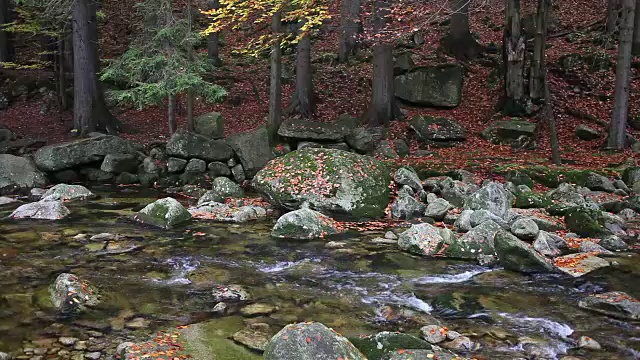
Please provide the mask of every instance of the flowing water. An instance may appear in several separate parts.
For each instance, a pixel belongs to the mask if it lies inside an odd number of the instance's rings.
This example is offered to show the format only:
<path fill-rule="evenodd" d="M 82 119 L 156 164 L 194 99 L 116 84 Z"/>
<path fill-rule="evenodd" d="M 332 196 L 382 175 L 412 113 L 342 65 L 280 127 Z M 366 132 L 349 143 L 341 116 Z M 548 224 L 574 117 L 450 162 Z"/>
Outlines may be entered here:
<path fill-rule="evenodd" d="M 148 338 L 157 330 L 218 317 L 214 312 L 210 297 L 211 288 L 217 284 L 241 284 L 251 293 L 254 301 L 278 306 L 274 313 L 260 319 L 277 329 L 293 321 L 320 321 L 346 335 L 369 334 L 384 330 L 417 333 L 421 326 L 438 322 L 469 336 L 483 346 L 476 354 L 492 359 L 511 359 L 524 356 L 523 337 L 537 344 L 553 359 L 568 353 L 590 359 L 636 359 L 640 353 L 640 324 L 621 321 L 578 309 L 578 300 L 590 293 L 619 290 L 640 298 L 640 257 L 636 254 L 626 254 L 616 259 L 618 266 L 576 280 L 555 274 L 529 276 L 452 260 L 419 258 L 398 251 L 395 245 L 375 245 L 369 240 L 383 235 L 383 231 L 351 232 L 337 240 L 346 242 L 346 247 L 338 250 L 325 248 L 325 241 L 296 242 L 270 238 L 271 221 L 246 225 L 218 224 L 201 221 L 170 231 L 153 229 L 129 222 L 128 216 L 160 195 L 150 191 L 103 189 L 98 200 L 71 205 L 72 215 L 61 221 L 0 221 L 0 351 L 19 354 L 22 348 L 40 339 L 82 335 L 86 331 L 99 332 L 107 341 L 103 352 L 108 353 L 119 341 Z M 102 305 L 75 318 L 59 318 L 47 302 L 47 288 L 61 272 L 73 272 L 97 285 L 103 295 Z M 103 243 L 74 238 L 79 234 L 95 235 L 104 232 L 121 235 L 111 249 L 134 249 L 124 254 L 103 251 Z M 245 327 L 238 316 L 217 319 L 222 333 L 221 348 L 237 346 L 225 336 Z M 577 337 L 587 335 L 597 340 L 605 349 L 597 352 L 575 349 Z M 146 319 L 143 326 L 127 324 L 130 318 Z M 13 207 L 0 209 L 0 217 L 7 216 Z"/>

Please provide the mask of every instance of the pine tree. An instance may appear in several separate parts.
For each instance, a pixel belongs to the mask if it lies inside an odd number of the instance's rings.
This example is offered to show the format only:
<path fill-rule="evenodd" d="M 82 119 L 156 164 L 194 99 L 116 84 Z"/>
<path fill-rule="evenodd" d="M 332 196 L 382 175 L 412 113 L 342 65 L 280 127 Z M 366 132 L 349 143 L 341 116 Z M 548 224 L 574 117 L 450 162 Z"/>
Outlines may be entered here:
<path fill-rule="evenodd" d="M 207 82 L 203 77 L 211 68 L 206 56 L 198 53 L 190 53 L 189 49 L 193 48 L 200 40 L 200 34 L 189 31 L 189 24 L 185 17 L 177 17 L 174 13 L 171 0 L 146 0 L 137 6 L 144 19 L 139 36 L 119 59 L 112 63 L 102 72 L 101 79 L 114 83 L 123 89 L 109 92 L 110 97 L 120 104 L 127 104 L 142 108 L 146 106 L 159 104 L 168 99 L 168 114 L 169 128 L 172 133 L 176 130 L 175 114 L 176 96 L 185 93 L 191 88 L 195 94 L 203 96 L 206 101 L 213 102 L 222 100 L 226 94 L 225 90 L 219 86 Z"/>

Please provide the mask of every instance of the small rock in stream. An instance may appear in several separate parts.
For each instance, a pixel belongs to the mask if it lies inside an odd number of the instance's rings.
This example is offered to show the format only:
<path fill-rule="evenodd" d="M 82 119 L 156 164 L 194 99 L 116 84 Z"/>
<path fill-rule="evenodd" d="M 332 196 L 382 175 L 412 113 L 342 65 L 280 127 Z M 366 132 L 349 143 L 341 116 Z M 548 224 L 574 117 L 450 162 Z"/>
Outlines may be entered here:
<path fill-rule="evenodd" d="M 593 350 L 600 350 L 602 349 L 600 344 L 595 340 L 587 336 L 581 336 L 579 339 L 578 343 L 578 347 Z"/>

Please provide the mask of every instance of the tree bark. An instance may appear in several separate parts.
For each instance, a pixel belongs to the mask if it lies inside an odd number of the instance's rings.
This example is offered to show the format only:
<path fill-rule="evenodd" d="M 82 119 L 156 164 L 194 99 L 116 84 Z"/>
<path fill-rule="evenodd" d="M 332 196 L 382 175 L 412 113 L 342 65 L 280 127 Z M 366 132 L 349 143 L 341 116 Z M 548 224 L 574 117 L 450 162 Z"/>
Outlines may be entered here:
<path fill-rule="evenodd" d="M 270 144 L 275 145 L 277 141 L 277 132 L 281 122 L 282 108 L 282 70 L 281 55 L 282 57 L 280 34 L 282 30 L 281 21 L 281 12 L 276 12 L 272 18 L 272 31 L 277 38 L 271 48 L 270 63 L 270 76 L 269 99 L 269 104 L 267 126 Z"/>
<path fill-rule="evenodd" d="M 449 32 L 443 40 L 444 49 L 458 60 L 468 60 L 474 58 L 483 51 L 483 48 L 472 35 L 470 31 L 469 20 L 469 11 L 471 0 L 451 0 L 450 4 L 451 14 L 451 20 Z"/>
<path fill-rule="evenodd" d="M 620 6 L 620 0 L 608 0 L 607 7 L 607 16 L 606 31 L 608 35 L 612 35 L 618 27 L 618 23 Z"/>
<path fill-rule="evenodd" d="M 615 97 L 613 113 L 610 125 L 607 147 L 612 149 L 623 150 L 626 144 L 626 127 L 628 114 L 629 90 L 631 75 L 631 53 L 633 34 L 633 30 L 636 0 L 621 0 L 620 23 L 620 38 L 616 68 L 616 74 Z"/>
<path fill-rule="evenodd" d="M 119 129 L 119 123 L 107 108 L 103 91 L 97 77 L 99 71 L 97 47 L 97 36 L 96 9 L 94 0 L 74 0 L 72 10 L 73 47 L 74 63 L 74 128 L 83 136 L 93 131 L 105 131 L 109 133 L 116 133 Z"/>
<path fill-rule="evenodd" d="M 544 115 L 546 118 L 548 124 L 551 148 L 552 152 L 552 161 L 554 165 L 561 165 L 561 160 L 559 144 L 558 139 L 555 119 L 553 111 L 553 106 L 552 99 L 550 93 L 548 79 L 548 75 L 545 67 L 543 64 L 543 80 L 543 93 L 545 105 L 544 108 Z"/>
<path fill-rule="evenodd" d="M 394 112 L 396 105 L 394 88 L 392 44 L 385 42 L 383 38 L 374 45 L 372 85 L 372 96 L 368 116 L 368 124 L 372 126 L 388 125 L 394 118 Z M 373 19 L 374 31 L 381 32 L 389 22 L 391 0 L 376 0 L 374 4 L 374 17 Z"/>
<path fill-rule="evenodd" d="M 308 118 L 312 116 L 315 110 L 315 106 L 312 79 L 311 56 L 311 42 L 310 33 L 305 33 L 297 44 L 296 65 L 296 70 L 295 91 L 290 106 L 290 113 L 298 113 L 303 117 Z"/>
<path fill-rule="evenodd" d="M 636 56 L 640 55 L 640 4 L 636 3 L 633 32 L 632 55 Z"/>
<path fill-rule="evenodd" d="M 187 88 L 187 124 L 189 131 L 194 131 L 193 112 L 194 93 L 192 88 Z M 188 33 L 191 37 L 192 25 L 192 0 L 187 0 L 187 8 L 188 28 L 189 26 Z M 189 45 L 188 50 L 188 58 L 189 64 L 186 65 L 190 67 L 193 60 L 193 49 L 191 45 Z"/>
<path fill-rule="evenodd" d="M 360 24 L 360 13 L 361 5 L 360 0 L 341 0 L 340 17 L 340 27 L 339 50 L 339 61 L 345 63 L 350 56 L 356 53 L 358 44 L 357 37 L 361 27 Z"/>
<path fill-rule="evenodd" d="M 503 45 L 503 49 L 504 63 L 506 67 L 505 72 L 505 100 L 504 111 L 505 115 L 520 116 L 525 114 L 524 72 L 525 50 L 525 38 L 521 32 L 520 5 L 520 0 L 506 0 L 505 9 L 505 25 Z"/>
<path fill-rule="evenodd" d="M 208 41 L 208 59 L 212 61 L 215 65 L 219 65 L 221 61 L 219 54 L 219 32 L 214 32 L 209 34 Z M 219 0 L 208 0 L 208 5 L 210 9 L 218 9 L 220 5 L 219 4 Z"/>
<path fill-rule="evenodd" d="M 170 134 L 172 135 L 177 131 L 176 112 L 176 95 L 169 95 L 168 98 L 168 125 Z"/>
<path fill-rule="evenodd" d="M 12 38 L 10 33 L 2 30 L 2 26 L 12 21 L 12 7 L 9 0 L 0 0 L 0 62 L 10 62 L 14 60 L 14 50 Z"/>
<path fill-rule="evenodd" d="M 59 111 L 64 111 L 68 109 L 68 104 L 66 75 L 65 52 L 66 52 L 65 45 L 66 45 L 64 40 L 67 35 L 63 33 L 58 42 L 57 61 L 58 90 Z"/>
<path fill-rule="evenodd" d="M 541 100 L 544 96 L 544 80 L 545 74 L 543 70 L 545 67 L 545 52 L 546 46 L 547 24 L 549 9 L 552 5 L 551 0 L 539 0 L 536 18 L 536 30 L 534 42 L 534 50 L 532 60 L 529 83 L 529 95 L 534 100 Z"/>

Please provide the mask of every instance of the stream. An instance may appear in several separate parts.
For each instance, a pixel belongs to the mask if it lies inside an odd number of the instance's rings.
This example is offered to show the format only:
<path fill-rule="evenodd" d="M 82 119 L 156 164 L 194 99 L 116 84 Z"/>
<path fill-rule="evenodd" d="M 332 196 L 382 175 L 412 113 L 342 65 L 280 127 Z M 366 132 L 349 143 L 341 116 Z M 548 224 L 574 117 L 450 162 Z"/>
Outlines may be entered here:
<path fill-rule="evenodd" d="M 344 242 L 344 248 L 328 249 L 325 241 L 293 241 L 270 238 L 273 221 L 238 225 L 199 221 L 168 231 L 141 226 L 128 220 L 133 213 L 162 195 L 152 190 L 132 188 L 91 188 L 101 198 L 68 206 L 73 214 L 60 222 L 31 221 L 0 221 L 0 351 L 20 355 L 24 348 L 64 336 L 99 338 L 101 359 L 108 359 L 119 342 L 146 339 L 157 331 L 174 326 L 216 318 L 224 335 L 244 328 L 243 320 L 236 315 L 224 319 L 214 312 L 210 297 L 211 287 L 220 284 L 240 284 L 250 292 L 254 301 L 275 306 L 275 311 L 261 318 L 275 329 L 295 321 L 319 321 L 347 336 L 376 333 L 385 330 L 417 334 L 421 326 L 438 323 L 471 337 L 483 346 L 473 355 L 490 359 L 534 358 L 522 347 L 523 339 L 538 344 L 549 359 L 560 358 L 565 354 L 591 359 L 640 359 L 640 323 L 625 322 L 577 308 L 578 301 L 588 294 L 617 290 L 639 298 L 640 258 L 638 254 L 623 254 L 614 259 L 619 265 L 576 279 L 554 274 L 529 276 L 461 261 L 420 258 L 399 251 L 396 245 L 371 243 L 372 239 L 382 237 L 386 231 L 352 231 L 333 240 Z M 73 318 L 61 318 L 47 303 L 49 285 L 61 272 L 71 272 L 88 280 L 100 289 L 104 299 L 99 307 Z M 600 352 L 576 348 L 577 338 L 582 335 L 593 337 L 604 347 Z M 120 235 L 105 251 L 103 242 L 88 239 L 101 232 Z M 6 217 L 17 205 L 0 207 L 0 217 Z M 240 346 L 221 334 L 223 346 Z M 247 350 L 247 358 L 261 358 Z"/>

